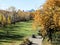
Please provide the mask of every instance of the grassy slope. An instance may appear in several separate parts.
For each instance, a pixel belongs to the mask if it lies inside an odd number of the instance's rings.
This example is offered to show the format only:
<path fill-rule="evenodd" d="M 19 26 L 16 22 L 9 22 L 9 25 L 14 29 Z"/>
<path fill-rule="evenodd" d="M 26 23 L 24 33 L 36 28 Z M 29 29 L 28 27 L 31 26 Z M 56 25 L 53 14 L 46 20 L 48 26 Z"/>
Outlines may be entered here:
<path fill-rule="evenodd" d="M 25 35 L 28 36 L 32 35 L 32 33 L 35 33 L 33 29 L 32 28 L 32 21 L 30 22 L 31 21 L 27 22 L 21 22 L 16 24 L 20 27 L 18 27 L 16 28 L 17 32 L 17 34 L 21 34 L 20 33 Z"/>
<path fill-rule="evenodd" d="M 28 36 L 31 36 L 34 32 L 36 35 L 36 30 L 35 32 L 32 28 L 32 21 L 27 21 L 29 22 L 19 22 L 14 25 L 13 24 L 10 26 L 6 27 L 2 28 L 4 27 L 0 28 L 0 33 L 3 32 L 3 34 L 6 34 L 6 31 L 9 30 L 9 35 L 13 34 L 16 35 L 22 35 L 24 37 L 20 37 L 21 39 Z M 14 40 L 16 39 L 12 40 L 14 39 L 8 40 L 4 39 L 3 41 L 1 40 L 0 39 L 0 43 L 4 44 L 4 43 L 7 45 L 9 44 L 7 44 L 6 43 L 14 41 L 12 42 L 17 41 L 18 41 L 18 40 Z M 20 42 L 21 40 L 19 40 L 19 41 L 19 44 Z"/>

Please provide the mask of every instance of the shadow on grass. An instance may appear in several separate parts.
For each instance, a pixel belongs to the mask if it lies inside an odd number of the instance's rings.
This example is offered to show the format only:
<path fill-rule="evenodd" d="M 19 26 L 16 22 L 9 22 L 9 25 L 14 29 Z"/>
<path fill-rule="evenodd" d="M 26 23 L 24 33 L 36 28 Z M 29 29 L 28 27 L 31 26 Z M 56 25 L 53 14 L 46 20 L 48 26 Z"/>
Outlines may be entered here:
<path fill-rule="evenodd" d="M 12 42 L 12 40 L 22 40 L 25 36 L 25 34 L 20 33 L 22 34 L 12 33 L 10 32 L 14 31 L 16 32 L 17 30 L 16 29 L 21 27 L 14 25 L 10 25 L 12 26 L 0 27 L 0 42 L 8 42 Z M 11 41 L 9 41 L 9 40 L 10 40 Z"/>
<path fill-rule="evenodd" d="M 15 31 L 16 28 L 20 28 L 20 26 L 16 25 L 9 25 L 11 26 L 0 27 L 0 30 L 9 31 L 10 30 L 11 31 Z"/>
<path fill-rule="evenodd" d="M 0 42 L 11 42 L 15 40 L 15 41 L 19 41 L 23 40 L 23 39 L 25 35 L 0 35 Z"/>

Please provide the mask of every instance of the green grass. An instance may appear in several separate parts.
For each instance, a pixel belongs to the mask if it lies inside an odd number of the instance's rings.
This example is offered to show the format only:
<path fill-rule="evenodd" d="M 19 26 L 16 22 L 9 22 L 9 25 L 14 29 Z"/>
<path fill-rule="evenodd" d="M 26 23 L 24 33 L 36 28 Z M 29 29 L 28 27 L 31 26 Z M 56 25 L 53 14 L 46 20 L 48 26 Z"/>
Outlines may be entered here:
<path fill-rule="evenodd" d="M 20 40 L 19 39 L 17 40 L 17 38 L 13 39 L 15 38 L 11 39 L 7 39 L 6 36 L 4 39 L 0 39 L 0 42 L 6 42 L 4 43 L 8 42 L 6 43 L 13 41 L 20 41 L 24 39 L 23 38 L 30 36 L 33 34 L 36 34 L 37 31 L 33 30 L 32 27 L 32 21 L 29 21 L 25 22 L 19 22 L 14 25 L 15 24 L 9 25 L 8 25 L 5 27 L 0 27 L 0 34 L 4 35 L 19 35 Z M 7 33 L 8 30 L 8 34 Z M 20 36 L 21 36 L 21 37 L 20 38 Z"/>
<path fill-rule="evenodd" d="M 25 36 L 29 36 L 33 34 L 31 33 L 35 33 L 33 29 L 32 28 L 32 21 L 30 22 L 31 21 L 27 22 L 21 22 L 16 24 L 16 26 L 17 26 L 19 27 L 15 28 L 17 30 L 16 33 L 19 34 L 21 33 L 27 35 Z"/>

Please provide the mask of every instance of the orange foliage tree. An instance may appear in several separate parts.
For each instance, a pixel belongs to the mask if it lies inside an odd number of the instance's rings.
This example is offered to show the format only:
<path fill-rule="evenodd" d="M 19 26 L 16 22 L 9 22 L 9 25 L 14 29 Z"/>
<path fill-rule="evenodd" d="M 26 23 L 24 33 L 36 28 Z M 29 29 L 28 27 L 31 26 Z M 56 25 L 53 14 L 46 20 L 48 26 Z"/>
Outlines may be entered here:
<path fill-rule="evenodd" d="M 44 4 L 42 9 L 38 10 L 33 14 L 35 14 L 33 27 L 36 29 L 39 29 L 43 37 L 45 37 L 47 34 L 51 40 L 52 37 L 51 37 L 54 31 L 59 30 L 60 30 L 60 0 L 46 0 L 46 3 Z"/>

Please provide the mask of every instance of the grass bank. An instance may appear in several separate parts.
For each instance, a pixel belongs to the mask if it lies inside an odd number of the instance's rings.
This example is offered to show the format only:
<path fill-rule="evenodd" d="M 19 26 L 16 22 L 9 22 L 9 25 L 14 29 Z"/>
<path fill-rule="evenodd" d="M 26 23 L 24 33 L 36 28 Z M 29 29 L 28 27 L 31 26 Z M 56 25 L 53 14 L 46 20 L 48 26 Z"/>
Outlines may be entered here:
<path fill-rule="evenodd" d="M 6 26 L 7 27 L 0 27 L 0 35 L 6 36 L 4 37 L 1 36 L 0 39 L 1 37 L 0 42 L 0 44 L 3 45 L 10 45 L 8 44 L 14 42 L 18 44 L 17 42 L 19 42 L 20 43 L 23 39 L 24 38 L 28 36 L 30 36 L 34 33 L 35 35 L 37 31 L 34 31 L 32 28 L 32 21 L 29 21 L 25 22 L 19 22 L 14 25 L 14 24 Z"/>

